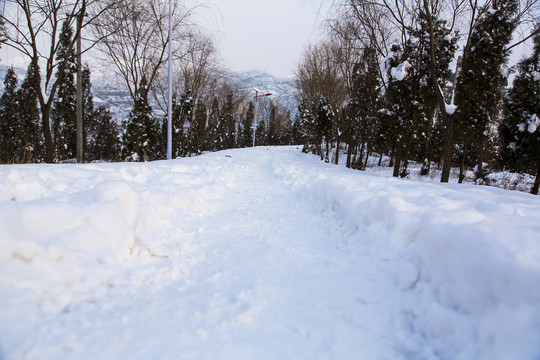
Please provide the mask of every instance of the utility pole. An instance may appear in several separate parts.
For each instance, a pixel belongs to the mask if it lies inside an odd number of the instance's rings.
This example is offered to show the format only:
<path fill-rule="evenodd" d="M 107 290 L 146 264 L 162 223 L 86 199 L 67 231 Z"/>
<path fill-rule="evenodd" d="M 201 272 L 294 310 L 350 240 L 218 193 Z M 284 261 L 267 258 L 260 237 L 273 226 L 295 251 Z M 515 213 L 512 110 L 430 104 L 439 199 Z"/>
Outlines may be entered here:
<path fill-rule="evenodd" d="M 172 160 L 172 64 L 172 52 L 171 47 L 172 35 L 171 37 L 172 31 L 171 27 L 172 19 L 172 0 L 169 0 L 169 17 L 168 40 L 168 96 L 167 119 L 167 160 Z"/>
<path fill-rule="evenodd" d="M 267 97 L 273 95 L 270 93 L 264 93 L 256 88 L 254 88 L 255 94 L 255 111 L 253 129 L 253 147 L 255 147 L 255 140 L 256 132 L 257 120 L 259 108 L 258 99 L 262 97 Z"/>
<path fill-rule="evenodd" d="M 80 13 L 77 17 L 77 56 L 76 95 L 76 149 L 77 163 L 82 163 L 83 161 L 83 113 L 82 115 L 83 109 L 82 110 L 83 101 L 82 86 L 81 41 L 81 34 L 82 22 L 84 14 L 85 8 L 84 7 L 84 2 Z"/>

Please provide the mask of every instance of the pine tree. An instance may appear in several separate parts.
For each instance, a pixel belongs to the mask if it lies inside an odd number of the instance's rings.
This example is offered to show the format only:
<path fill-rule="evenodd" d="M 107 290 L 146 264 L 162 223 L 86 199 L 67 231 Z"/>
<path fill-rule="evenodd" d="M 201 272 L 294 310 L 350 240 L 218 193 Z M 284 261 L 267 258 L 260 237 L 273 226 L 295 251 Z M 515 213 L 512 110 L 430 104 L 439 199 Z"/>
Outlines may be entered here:
<path fill-rule="evenodd" d="M 240 136 L 239 145 L 242 147 L 251 147 L 253 142 L 253 132 L 254 110 L 254 105 L 251 100 L 248 105 L 248 108 L 244 116 L 242 124 L 242 132 Z"/>
<path fill-rule="evenodd" d="M 180 96 L 179 102 L 176 105 L 175 111 L 177 115 L 174 117 L 173 124 L 174 128 L 173 143 L 174 141 L 173 148 L 178 149 L 175 153 L 175 157 L 180 156 L 184 156 L 188 150 L 188 138 L 183 130 L 187 125 L 192 126 L 194 107 L 194 101 L 190 91 L 188 90 Z"/>
<path fill-rule="evenodd" d="M 532 56 L 521 61 L 518 65 L 519 72 L 514 81 L 513 86 L 506 95 L 504 99 L 504 117 L 499 129 L 501 144 L 501 156 L 504 166 L 509 169 L 521 172 L 525 172 L 537 175 L 531 193 L 538 194 L 540 183 L 540 32 L 534 37 L 534 52 Z"/>
<path fill-rule="evenodd" d="M 4 81 L 4 92 L 0 99 L 0 163 L 20 162 L 20 153 L 21 145 L 19 141 L 20 137 L 20 125 L 17 112 L 18 108 L 18 100 L 16 93 L 18 80 L 13 68 L 12 66 L 7 72 Z"/>
<path fill-rule="evenodd" d="M 135 100 L 133 108 L 130 113 L 128 121 L 125 125 L 125 130 L 123 138 L 124 156 L 135 161 L 146 161 L 156 159 L 159 153 L 160 128 L 158 123 L 152 115 L 152 109 L 148 102 L 148 92 L 146 79 L 143 77 Z"/>
<path fill-rule="evenodd" d="M 219 123 L 220 119 L 219 118 L 220 114 L 219 105 L 217 97 L 214 97 L 212 102 L 210 111 L 208 119 L 208 128 L 207 133 L 208 137 L 206 143 L 206 147 L 205 145 L 207 151 L 215 151 L 219 149 L 220 144 L 218 130 L 219 132 Z"/>
<path fill-rule="evenodd" d="M 292 137 L 292 123 L 290 111 L 288 110 L 284 118 L 284 122 L 283 122 L 279 132 L 278 141 L 278 145 L 291 145 Z"/>
<path fill-rule="evenodd" d="M 255 134 L 255 145 L 258 146 L 263 146 L 267 145 L 266 141 L 267 137 L 266 132 L 266 125 L 264 121 L 265 120 L 261 120 L 257 126 Z"/>
<path fill-rule="evenodd" d="M 189 130 L 189 140 L 190 146 L 189 153 L 195 153 L 196 155 L 200 155 L 205 141 L 205 135 L 207 123 L 207 110 L 206 106 L 203 102 L 199 101 L 196 106 L 195 111 L 194 117 Z"/>
<path fill-rule="evenodd" d="M 56 75 L 58 79 L 59 83 L 58 89 L 54 100 L 51 114 L 54 142 L 56 146 L 56 155 L 59 160 L 71 159 L 76 157 L 76 88 L 74 79 L 77 70 L 76 65 L 76 59 L 73 50 L 67 55 L 72 38 L 72 30 L 68 21 L 64 21 L 60 37 L 60 45 L 57 53 L 58 69 Z"/>
<path fill-rule="evenodd" d="M 481 9 L 481 15 L 471 36 L 469 45 L 464 54 L 461 75 L 458 80 L 458 85 L 456 95 L 456 103 L 458 107 L 458 121 L 456 125 L 464 135 L 462 139 L 464 152 L 467 151 L 468 143 L 472 144 L 477 167 L 477 178 L 485 178 L 483 164 L 487 159 L 489 135 L 488 129 L 498 121 L 502 89 L 506 84 L 506 77 L 501 70 L 508 58 L 508 53 L 505 48 L 511 40 L 513 32 L 517 25 L 516 14 L 518 10 L 518 0 L 501 0 L 492 2 L 492 7 L 485 7 Z"/>
<path fill-rule="evenodd" d="M 120 156 L 120 147 L 119 134 L 116 123 L 111 116 L 109 111 L 105 106 L 100 106 L 93 114 L 94 123 L 93 146 L 92 152 L 94 160 L 113 161 L 119 160 Z"/>
<path fill-rule="evenodd" d="M 97 159 L 95 152 L 95 144 L 96 140 L 97 126 L 94 115 L 94 109 L 90 69 L 87 63 L 82 67 L 82 95 L 83 137 L 85 139 L 83 151 L 84 155 L 87 160 L 92 160 Z"/>
<path fill-rule="evenodd" d="M 291 143 L 297 145 L 304 144 L 306 140 L 306 136 L 305 133 L 301 127 L 301 122 L 300 117 L 297 113 L 294 123 L 292 124 L 291 135 Z"/>
<path fill-rule="evenodd" d="M 25 156 L 29 161 L 38 162 L 45 159 L 45 151 L 43 135 L 40 122 L 40 111 L 38 107 L 38 92 L 40 89 L 35 86 L 40 83 L 40 71 L 37 63 L 31 62 L 28 67 L 26 76 L 22 84 L 17 93 L 18 101 L 19 102 L 18 113 L 21 131 L 20 134 L 24 148 Z"/>
<path fill-rule="evenodd" d="M 362 169 L 366 167 L 363 161 L 363 155 L 364 147 L 367 143 L 366 160 L 366 164 L 372 140 L 372 135 L 377 126 L 379 103 L 380 84 L 378 71 L 379 65 L 377 59 L 375 48 L 367 47 L 364 50 L 360 61 L 354 65 L 353 73 L 352 98 L 349 111 L 346 115 L 347 123 L 345 127 L 347 136 L 349 140 L 348 162 L 350 165 L 350 158 L 353 148 L 357 145 L 352 141 L 357 142 L 359 139 L 361 147 L 359 163 L 356 167 Z"/>
<path fill-rule="evenodd" d="M 315 122 L 315 117 L 312 110 L 308 104 L 307 100 L 303 99 L 298 106 L 298 122 L 299 136 L 297 137 L 304 139 L 303 143 L 304 145 L 302 151 L 306 153 L 310 151 L 310 144 L 315 144 L 317 140 L 316 141 Z M 314 148 L 313 152 L 317 151 Z"/>
<path fill-rule="evenodd" d="M 439 19 L 435 13 L 431 15 L 435 51 L 434 53 L 437 90 L 434 89 L 433 80 L 431 52 L 428 17 L 426 13 L 420 12 L 418 22 L 418 30 L 411 31 L 412 39 L 415 45 L 413 63 L 416 70 L 416 86 L 422 106 L 422 116 L 419 120 L 418 131 L 415 135 L 418 146 L 416 158 L 424 163 L 421 172 L 422 176 L 429 174 L 430 160 L 438 160 L 439 158 L 430 158 L 433 133 L 435 121 L 438 117 L 437 111 L 439 106 L 439 91 L 446 88 L 446 84 L 453 74 L 449 67 L 457 48 L 458 37 L 452 35 L 446 25 L 446 21 Z"/>
<path fill-rule="evenodd" d="M 331 140 L 331 135 L 335 114 L 335 110 L 323 95 L 316 105 L 314 113 L 315 125 L 316 152 L 322 159 L 329 163 L 329 148 Z M 323 144 L 326 144 L 326 152 L 321 151 Z"/>
<path fill-rule="evenodd" d="M 409 38 L 403 46 L 394 46 L 392 55 L 387 62 L 387 67 L 389 83 L 386 95 L 389 105 L 385 114 L 392 114 L 394 123 L 385 125 L 387 131 L 397 134 L 395 154 L 394 176 L 407 176 L 409 159 L 414 158 L 421 161 L 425 160 L 429 152 L 428 145 L 432 132 L 440 95 L 435 92 L 432 68 L 431 47 L 429 35 L 429 23 L 425 13 L 420 13 L 416 28 L 409 31 Z M 437 51 L 435 55 L 435 71 L 438 77 L 435 81 L 440 89 L 444 89 L 451 74 L 449 67 L 455 53 L 457 39 L 450 34 L 444 21 L 440 20 L 433 16 L 432 21 L 434 41 Z M 428 160 L 423 171 L 427 171 Z"/>
<path fill-rule="evenodd" d="M 5 42 L 6 38 L 5 37 L 5 25 L 4 21 L 2 17 L 0 17 L 0 47 L 1 49 L 1 44 Z"/>
<path fill-rule="evenodd" d="M 236 147 L 236 124 L 234 114 L 233 94 L 229 93 L 226 98 L 226 100 L 222 110 L 221 117 L 221 125 L 223 137 L 223 149 L 230 149 Z"/>
<path fill-rule="evenodd" d="M 397 135 L 394 169 L 393 176 L 400 176 L 404 177 L 408 174 L 407 165 L 410 150 L 414 145 L 413 141 L 421 128 L 421 122 L 418 120 L 423 119 L 423 106 L 418 87 L 418 70 L 413 65 L 414 62 L 412 53 L 415 48 L 414 43 L 408 42 L 403 49 L 397 45 L 392 48 L 393 54 L 388 60 L 387 69 L 389 79 L 388 88 L 386 94 L 386 99 L 390 108 L 386 112 L 392 116 L 392 123 L 387 125 L 394 130 Z"/>
<path fill-rule="evenodd" d="M 268 122 L 267 135 L 267 139 L 266 143 L 269 145 L 277 145 L 279 136 L 278 131 L 278 126 L 279 126 L 276 112 L 277 108 L 275 104 L 272 101 L 270 104 L 270 114 Z"/>

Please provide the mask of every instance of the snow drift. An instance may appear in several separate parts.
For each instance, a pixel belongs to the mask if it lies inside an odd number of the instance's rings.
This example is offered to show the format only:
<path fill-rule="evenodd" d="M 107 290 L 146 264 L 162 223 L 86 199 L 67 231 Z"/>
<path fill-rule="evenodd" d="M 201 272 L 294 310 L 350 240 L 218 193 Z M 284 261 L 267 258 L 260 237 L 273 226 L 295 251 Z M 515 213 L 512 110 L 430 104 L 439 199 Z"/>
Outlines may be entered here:
<path fill-rule="evenodd" d="M 325 164 L 293 147 L 232 150 L 194 158 L 139 164 L 38 165 L 0 166 L 0 358 L 176 358 L 259 358 L 504 359 L 539 359 L 540 353 L 540 203 L 537 197 L 522 193 L 468 185 L 423 183 L 373 175 Z"/>

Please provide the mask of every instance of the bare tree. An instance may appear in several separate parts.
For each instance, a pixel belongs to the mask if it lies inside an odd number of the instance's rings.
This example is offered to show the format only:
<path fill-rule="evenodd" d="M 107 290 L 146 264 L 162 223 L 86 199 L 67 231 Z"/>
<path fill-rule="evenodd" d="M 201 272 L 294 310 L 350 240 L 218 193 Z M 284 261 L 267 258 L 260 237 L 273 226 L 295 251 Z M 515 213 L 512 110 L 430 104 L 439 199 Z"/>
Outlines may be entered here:
<path fill-rule="evenodd" d="M 220 81 L 221 74 L 217 71 L 218 67 L 217 51 L 213 39 L 194 29 L 188 40 L 187 49 L 187 53 L 183 58 L 173 60 L 173 95 L 179 96 L 189 91 L 193 98 L 206 104 L 210 104 L 213 96 L 214 89 L 216 89 Z M 163 112 L 166 112 L 167 102 L 167 75 L 165 71 L 160 71 L 152 89 L 154 98 Z"/>
<path fill-rule="evenodd" d="M 310 45 L 305 51 L 296 72 L 297 82 L 297 86 L 300 96 L 310 104 L 315 104 L 323 97 L 336 108 L 339 108 L 347 98 L 347 91 L 337 56 L 340 52 L 340 47 L 334 42 L 324 42 L 314 46 Z"/>
<path fill-rule="evenodd" d="M 133 101 L 140 92 L 140 83 L 145 79 L 147 89 L 151 88 L 161 68 L 167 61 L 167 48 L 170 40 L 173 47 L 173 55 L 175 59 L 183 58 L 189 53 L 189 49 L 192 24 L 190 20 L 195 8 L 188 9 L 178 0 L 174 0 L 173 5 L 172 40 L 168 36 L 168 6 L 166 2 L 155 0 L 121 0 L 120 5 L 107 11 L 94 25 L 93 30 L 97 37 L 103 38 L 100 48 L 105 54 L 125 82 Z M 147 90 L 143 96 L 148 96 Z"/>
<path fill-rule="evenodd" d="M 46 154 L 45 158 L 46 162 L 54 162 L 54 145 L 52 141 L 50 122 L 50 110 L 59 84 L 58 79 L 54 76 L 59 66 L 65 66 L 68 61 L 56 61 L 60 44 L 60 31 L 65 20 L 69 26 L 76 28 L 75 33 L 66 53 L 66 57 L 72 53 L 77 39 L 81 33 L 91 25 L 105 12 L 115 7 L 117 0 L 13 0 L 6 9 L 6 13 L 1 16 L 6 26 L 6 45 L 20 52 L 35 64 L 42 64 L 42 80 L 38 77 L 35 84 L 36 88 L 41 89 L 38 93 L 45 142 Z M 89 39 L 85 43 L 88 49 L 95 45 L 99 39 Z M 75 26 L 78 18 L 83 19 L 80 28 Z"/>
<path fill-rule="evenodd" d="M 323 158 L 322 144 L 324 138 L 326 142 L 326 157 L 329 162 L 329 145 L 334 134 L 340 132 L 336 125 L 339 123 L 339 112 L 350 95 L 347 89 L 347 82 L 346 78 L 351 76 L 352 72 L 344 61 L 344 55 L 339 44 L 334 41 L 320 43 L 315 46 L 311 46 L 306 49 L 297 70 L 297 86 L 299 97 L 298 102 L 309 108 L 313 115 L 312 136 L 316 147 L 315 151 Z"/>

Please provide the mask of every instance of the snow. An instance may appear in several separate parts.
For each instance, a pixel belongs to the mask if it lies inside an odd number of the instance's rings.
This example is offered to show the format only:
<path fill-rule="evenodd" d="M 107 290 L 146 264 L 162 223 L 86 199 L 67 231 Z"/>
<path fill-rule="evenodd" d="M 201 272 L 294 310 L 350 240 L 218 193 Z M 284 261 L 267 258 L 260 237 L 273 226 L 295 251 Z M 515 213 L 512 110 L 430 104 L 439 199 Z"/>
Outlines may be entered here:
<path fill-rule="evenodd" d="M 148 163 L 64 165 L 0 165 L 0 359 L 151 359 L 359 359 L 538 359 L 540 355 L 540 201 L 535 195 L 470 185 L 427 183 L 379 176 L 326 164 L 294 147 L 260 148 L 223 151 L 198 157 Z"/>
<path fill-rule="evenodd" d="M 540 126 L 540 119 L 537 114 L 532 114 L 528 122 L 528 126 L 527 129 L 529 133 L 534 133 Z"/>
<path fill-rule="evenodd" d="M 412 66 L 408 61 L 404 61 L 404 62 L 400 64 L 396 67 L 391 68 L 390 75 L 397 81 L 402 81 L 408 74 L 409 68 L 413 67 Z"/>
<path fill-rule="evenodd" d="M 457 105 L 453 104 L 449 104 L 445 103 L 445 110 L 448 115 L 453 115 L 457 109 Z"/>

